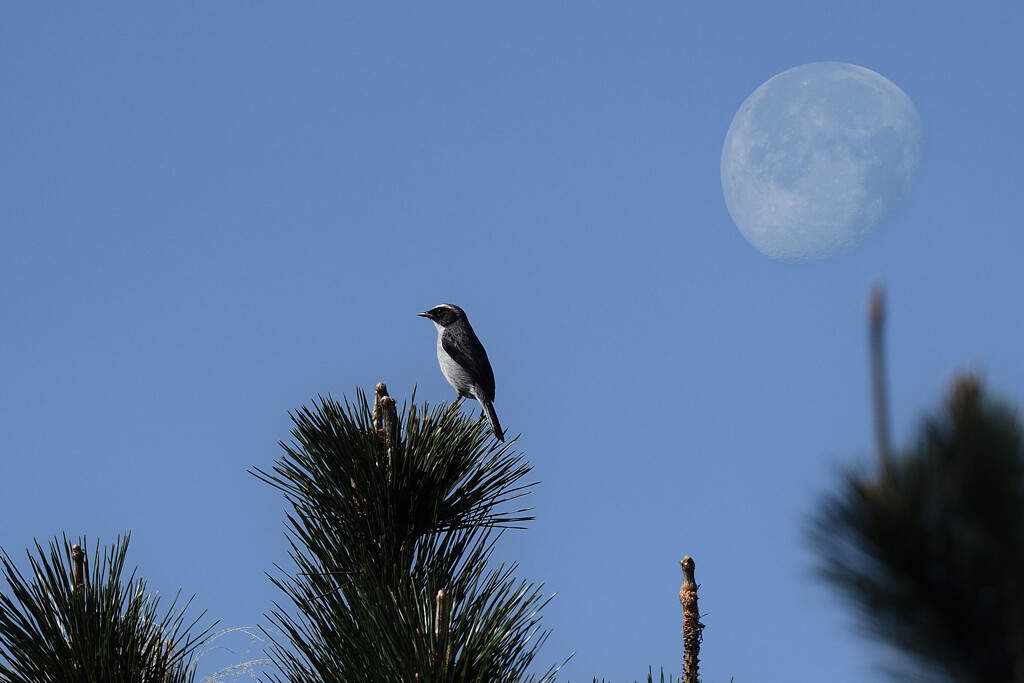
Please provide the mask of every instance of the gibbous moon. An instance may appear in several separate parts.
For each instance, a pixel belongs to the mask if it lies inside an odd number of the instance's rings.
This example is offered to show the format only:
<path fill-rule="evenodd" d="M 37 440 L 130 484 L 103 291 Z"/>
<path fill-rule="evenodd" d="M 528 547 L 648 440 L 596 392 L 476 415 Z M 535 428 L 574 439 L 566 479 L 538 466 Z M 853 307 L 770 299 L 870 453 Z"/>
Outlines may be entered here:
<path fill-rule="evenodd" d="M 817 62 L 796 67 L 768 79 L 743 103 L 728 129 L 721 157 L 721 179 L 728 212 L 747 241 L 766 256 L 789 263 L 816 260 L 852 249 L 868 237 L 885 217 L 901 204 L 913 186 L 923 146 L 923 132 L 920 117 L 908 96 L 889 80 L 866 68 L 838 62 Z"/>

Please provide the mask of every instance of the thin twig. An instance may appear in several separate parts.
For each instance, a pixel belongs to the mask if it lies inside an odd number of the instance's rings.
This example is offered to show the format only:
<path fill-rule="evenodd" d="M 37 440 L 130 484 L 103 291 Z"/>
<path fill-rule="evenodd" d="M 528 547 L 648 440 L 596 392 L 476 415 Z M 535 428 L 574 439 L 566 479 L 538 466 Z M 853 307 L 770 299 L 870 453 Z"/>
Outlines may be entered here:
<path fill-rule="evenodd" d="M 73 544 L 71 552 L 73 564 L 73 576 L 75 584 L 75 591 L 76 595 L 81 595 L 85 588 L 86 577 L 84 569 L 86 552 L 77 544 Z"/>
<path fill-rule="evenodd" d="M 391 484 L 394 472 L 400 465 L 399 459 L 401 455 L 400 430 L 395 399 L 389 396 L 381 398 L 380 404 L 383 415 L 383 430 L 385 442 L 386 454 L 387 480 Z"/>
<path fill-rule="evenodd" d="M 698 683 L 699 653 L 704 625 L 700 621 L 697 591 L 698 585 L 695 581 L 694 569 L 696 565 L 690 556 L 686 556 L 680 562 L 684 576 L 679 595 L 680 602 L 683 607 L 683 624 L 684 660 L 683 679 L 684 683 Z"/>
<path fill-rule="evenodd" d="M 381 408 L 381 400 L 389 394 L 385 382 L 378 382 L 375 387 L 375 394 L 372 418 L 372 427 L 379 432 L 382 428 L 383 414 Z"/>
<path fill-rule="evenodd" d="M 875 286 L 871 291 L 869 299 L 869 343 L 871 367 L 873 405 L 875 427 L 876 445 L 881 473 L 887 480 L 891 473 L 891 453 L 889 435 L 888 405 L 884 353 L 884 323 L 885 313 L 884 290 L 879 286 Z"/>
<path fill-rule="evenodd" d="M 441 663 L 442 671 L 447 670 L 451 663 L 451 645 L 449 637 L 449 632 L 450 626 L 448 616 L 446 589 L 442 588 L 437 592 L 436 603 L 435 630 L 435 641 L 437 649 L 435 654 Z"/>

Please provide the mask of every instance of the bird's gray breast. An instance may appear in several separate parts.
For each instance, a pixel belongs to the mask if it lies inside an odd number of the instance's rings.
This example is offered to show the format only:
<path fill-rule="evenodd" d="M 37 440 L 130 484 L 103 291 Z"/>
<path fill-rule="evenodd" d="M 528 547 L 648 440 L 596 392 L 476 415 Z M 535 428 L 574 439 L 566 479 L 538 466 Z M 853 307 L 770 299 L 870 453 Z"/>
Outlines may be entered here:
<path fill-rule="evenodd" d="M 439 333 L 437 344 L 437 355 L 440 367 L 443 374 L 449 383 L 457 392 L 458 396 L 463 397 L 471 397 L 476 398 L 474 388 L 474 383 L 471 377 L 462 366 L 459 365 L 443 348 L 441 335 Z"/>

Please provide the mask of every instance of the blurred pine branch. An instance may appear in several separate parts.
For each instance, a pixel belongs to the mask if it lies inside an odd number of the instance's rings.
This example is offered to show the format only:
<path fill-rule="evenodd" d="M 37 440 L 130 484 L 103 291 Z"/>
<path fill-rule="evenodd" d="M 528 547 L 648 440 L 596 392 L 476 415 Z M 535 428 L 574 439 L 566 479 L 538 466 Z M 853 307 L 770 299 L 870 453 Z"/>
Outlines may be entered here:
<path fill-rule="evenodd" d="M 913 445 L 900 452 L 889 452 L 885 426 L 877 426 L 879 456 L 877 468 L 847 470 L 836 491 L 825 497 L 812 519 L 808 537 L 817 554 L 819 574 L 854 606 L 866 631 L 906 654 L 927 676 L 959 681 L 1024 681 L 1024 443 L 1020 416 L 1009 404 L 988 396 L 979 377 L 964 375 L 954 381 L 941 410 L 925 419 Z M 872 304 L 872 352 L 875 382 L 876 421 L 884 417 L 885 389 L 881 382 L 881 297 Z M 895 671 L 896 678 L 906 679 L 908 671 Z"/>

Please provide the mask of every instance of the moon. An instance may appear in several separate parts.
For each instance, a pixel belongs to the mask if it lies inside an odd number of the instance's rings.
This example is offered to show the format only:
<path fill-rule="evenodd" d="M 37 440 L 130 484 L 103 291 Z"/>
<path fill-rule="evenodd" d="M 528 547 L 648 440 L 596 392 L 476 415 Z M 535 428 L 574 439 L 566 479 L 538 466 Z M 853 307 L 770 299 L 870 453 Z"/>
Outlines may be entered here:
<path fill-rule="evenodd" d="M 765 255 L 783 262 L 794 263 L 817 260 L 851 250 L 873 233 L 882 221 L 903 203 L 913 186 L 923 147 L 923 131 L 920 117 L 908 96 L 889 80 L 869 69 L 840 62 L 816 62 L 789 69 L 768 80 L 750 95 L 734 116 L 725 139 L 721 160 L 721 181 L 728 212 L 747 241 Z"/>

